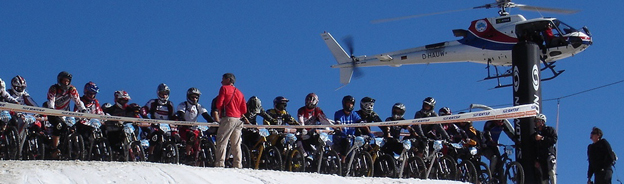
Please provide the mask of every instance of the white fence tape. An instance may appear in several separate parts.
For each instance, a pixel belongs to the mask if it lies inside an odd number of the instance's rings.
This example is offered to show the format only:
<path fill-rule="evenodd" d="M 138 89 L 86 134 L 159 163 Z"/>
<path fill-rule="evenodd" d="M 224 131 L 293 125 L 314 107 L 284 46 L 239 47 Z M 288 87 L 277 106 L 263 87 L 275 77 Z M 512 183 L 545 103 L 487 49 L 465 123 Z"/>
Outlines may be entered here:
<path fill-rule="evenodd" d="M 396 121 L 368 123 L 342 124 L 338 125 L 244 125 L 244 127 L 251 128 L 315 128 L 338 127 L 354 127 L 377 126 L 395 126 L 410 125 L 427 124 L 452 123 L 470 121 L 482 121 L 500 119 L 505 119 L 531 117 L 537 115 L 537 106 L 532 104 L 525 105 L 468 113 L 446 116 L 435 117 L 416 119 Z M 194 122 L 165 120 L 147 119 L 102 115 L 56 110 L 47 108 L 26 106 L 2 102 L 0 102 L 0 110 L 6 110 L 20 112 L 60 116 L 72 116 L 78 118 L 85 118 L 90 119 L 94 118 L 102 120 L 150 123 L 165 123 L 175 125 L 200 125 L 214 127 L 219 127 L 217 123 Z"/>

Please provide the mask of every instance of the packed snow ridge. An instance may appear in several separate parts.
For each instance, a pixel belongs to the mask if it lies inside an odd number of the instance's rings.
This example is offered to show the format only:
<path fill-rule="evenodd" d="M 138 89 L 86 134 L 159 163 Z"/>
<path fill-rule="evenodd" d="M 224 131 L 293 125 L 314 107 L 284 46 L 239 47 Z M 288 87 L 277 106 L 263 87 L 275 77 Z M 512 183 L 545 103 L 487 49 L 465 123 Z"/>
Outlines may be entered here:
<path fill-rule="evenodd" d="M 310 184 L 326 184 L 330 183 L 351 184 L 369 184 L 423 183 L 433 183 L 437 184 L 446 183 L 461 183 L 454 181 L 422 180 L 418 179 L 403 179 L 360 177 L 348 177 L 310 173 L 298 173 L 282 171 L 223 168 L 205 168 L 174 164 L 165 164 L 145 162 L 109 162 L 87 161 L 12 161 L 0 161 L 1 168 L 0 173 L 0 183 L 48 183 L 52 184 L 63 183 L 131 183 L 135 184 L 142 183 L 234 183 L 238 184 L 245 183 L 272 183 L 281 184 L 285 183 Z"/>

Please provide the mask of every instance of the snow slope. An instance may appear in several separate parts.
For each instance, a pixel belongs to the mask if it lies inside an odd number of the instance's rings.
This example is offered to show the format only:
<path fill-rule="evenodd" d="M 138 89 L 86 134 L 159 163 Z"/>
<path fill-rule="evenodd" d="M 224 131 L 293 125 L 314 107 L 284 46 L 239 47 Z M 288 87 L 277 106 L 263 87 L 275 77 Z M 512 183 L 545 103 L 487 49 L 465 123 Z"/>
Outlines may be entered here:
<path fill-rule="evenodd" d="M 350 184 L 362 184 L 369 183 L 373 184 L 398 183 L 460 183 L 458 182 L 427 180 L 353 177 L 345 177 L 333 175 L 325 175 L 309 173 L 298 173 L 278 171 L 220 168 L 202 168 L 183 165 L 164 164 L 144 162 L 105 162 L 83 161 L 0 161 L 0 183 L 96 183 L 167 183 L 228 183 L 232 184 L 249 183 L 273 183 L 324 184 L 333 183 Z"/>

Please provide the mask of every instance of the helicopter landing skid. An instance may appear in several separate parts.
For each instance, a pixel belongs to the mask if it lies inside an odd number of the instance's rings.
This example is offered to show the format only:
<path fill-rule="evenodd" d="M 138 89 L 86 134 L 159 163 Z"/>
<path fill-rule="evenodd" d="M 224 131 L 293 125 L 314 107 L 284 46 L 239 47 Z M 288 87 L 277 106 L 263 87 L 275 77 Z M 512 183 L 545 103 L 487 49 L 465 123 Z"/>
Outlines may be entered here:
<path fill-rule="evenodd" d="M 501 78 L 510 77 L 513 75 L 512 70 L 511 68 L 506 70 L 505 71 L 504 73 L 500 73 L 500 72 L 497 66 L 495 65 L 491 65 L 489 60 L 486 68 L 488 72 L 488 76 L 481 80 L 480 81 L 495 79 L 497 80 L 497 85 L 492 89 L 502 88 L 506 87 L 513 86 L 513 84 L 502 84 L 500 80 Z M 555 68 L 555 61 L 548 63 L 543 60 L 541 60 L 543 67 L 539 70 L 542 71 L 549 69 L 552 73 L 553 75 L 547 78 L 541 78 L 540 81 L 548 81 L 553 79 L 557 77 L 565 71 L 566 70 L 561 70 L 557 71 L 553 68 Z M 493 66 L 495 74 L 492 74 L 491 70 L 491 66 Z"/>

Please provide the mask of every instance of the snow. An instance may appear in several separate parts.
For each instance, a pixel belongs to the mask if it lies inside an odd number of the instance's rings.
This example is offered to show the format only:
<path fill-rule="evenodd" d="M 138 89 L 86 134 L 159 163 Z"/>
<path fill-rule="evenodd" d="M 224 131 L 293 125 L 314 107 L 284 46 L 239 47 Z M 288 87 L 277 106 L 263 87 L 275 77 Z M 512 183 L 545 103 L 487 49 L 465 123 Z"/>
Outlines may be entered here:
<path fill-rule="evenodd" d="M 346 184 L 361 184 L 372 183 L 376 184 L 397 183 L 433 183 L 437 184 L 446 183 L 459 183 L 461 182 L 429 180 L 409 179 L 375 178 L 369 177 L 345 177 L 334 175 L 326 175 L 311 173 L 298 173 L 279 171 L 222 168 L 203 168 L 184 165 L 152 163 L 146 162 L 108 162 L 86 161 L 0 161 L 0 183 L 93 183 L 97 184 L 112 183 L 232 183 L 286 183 L 309 184 L 337 183 Z"/>

